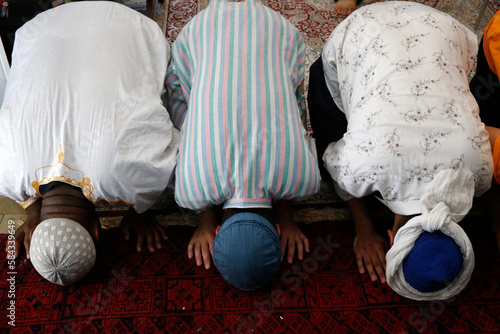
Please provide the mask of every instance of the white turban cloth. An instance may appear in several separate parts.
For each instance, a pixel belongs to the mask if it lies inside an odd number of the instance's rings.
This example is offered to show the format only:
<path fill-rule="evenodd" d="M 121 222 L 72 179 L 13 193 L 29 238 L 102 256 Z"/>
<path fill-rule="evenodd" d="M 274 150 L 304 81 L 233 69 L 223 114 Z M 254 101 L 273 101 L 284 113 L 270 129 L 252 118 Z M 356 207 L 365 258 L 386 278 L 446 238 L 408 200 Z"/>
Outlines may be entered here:
<path fill-rule="evenodd" d="M 30 251 L 31 262 L 38 273 L 47 280 L 53 283 L 64 286 L 72 284 L 78 281 L 88 274 L 95 262 L 96 258 L 96 249 L 92 238 L 87 230 L 78 223 L 72 220 L 61 218 L 55 218 L 42 221 L 35 229 L 31 240 Z"/>
<path fill-rule="evenodd" d="M 415 300 L 446 300 L 458 294 L 469 282 L 475 263 L 473 249 L 469 239 L 465 232 L 457 223 L 463 219 L 472 207 L 474 192 L 474 181 L 473 174 L 467 170 L 461 170 L 446 169 L 438 173 L 433 181 L 429 192 L 422 196 L 421 201 L 426 208 L 422 214 L 411 219 L 397 232 L 393 245 L 386 255 L 386 269 L 387 283 L 396 293 L 407 298 Z M 423 231 L 432 232 L 439 231 L 452 238 L 459 247 L 463 256 L 463 267 L 456 279 L 443 289 L 432 292 L 422 292 L 415 289 L 406 281 L 403 271 L 403 261 L 412 249 L 417 239 Z"/>

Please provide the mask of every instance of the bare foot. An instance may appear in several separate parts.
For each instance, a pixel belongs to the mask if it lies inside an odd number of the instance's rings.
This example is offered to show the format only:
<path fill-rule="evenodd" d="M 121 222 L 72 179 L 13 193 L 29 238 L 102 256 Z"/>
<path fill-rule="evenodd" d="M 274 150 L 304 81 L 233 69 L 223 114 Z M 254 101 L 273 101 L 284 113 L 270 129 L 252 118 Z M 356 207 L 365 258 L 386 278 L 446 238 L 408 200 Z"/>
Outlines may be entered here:
<path fill-rule="evenodd" d="M 352 13 L 356 8 L 356 0 L 338 0 L 334 8 L 336 12 L 340 15 L 346 15 L 346 16 Z"/>

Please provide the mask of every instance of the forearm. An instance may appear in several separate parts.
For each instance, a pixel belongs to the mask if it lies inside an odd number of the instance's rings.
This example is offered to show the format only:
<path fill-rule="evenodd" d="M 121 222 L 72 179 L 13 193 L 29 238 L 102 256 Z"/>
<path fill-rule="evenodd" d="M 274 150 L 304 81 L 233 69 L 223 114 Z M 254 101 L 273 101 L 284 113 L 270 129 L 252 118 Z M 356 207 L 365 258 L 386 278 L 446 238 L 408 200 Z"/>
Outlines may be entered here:
<path fill-rule="evenodd" d="M 356 232 L 356 236 L 354 240 L 353 247 L 359 272 L 363 274 L 367 271 L 370 276 L 372 281 L 376 281 L 378 276 L 383 284 L 386 282 L 385 271 L 386 264 L 385 259 L 385 255 L 387 251 L 387 245 L 384 239 L 376 231 L 368 213 L 368 210 L 363 198 L 354 198 L 346 202 L 352 216 Z"/>
<path fill-rule="evenodd" d="M 287 200 L 278 200 L 273 203 L 275 222 L 282 227 L 289 224 L 293 223 L 293 212 L 292 205 L 291 201 Z"/>
<path fill-rule="evenodd" d="M 27 220 L 39 221 L 41 213 L 42 203 L 42 199 L 40 198 L 37 200 L 25 209 L 26 212 L 28 217 L 27 216 Z"/>
<path fill-rule="evenodd" d="M 33 232 L 36 227 L 40 222 L 41 209 L 43 200 L 39 199 L 34 202 L 25 209 L 28 216 L 24 223 L 16 230 L 15 237 L 15 249 L 14 258 L 17 258 L 19 255 L 22 247 L 26 248 L 25 249 L 27 258 L 30 258 L 29 252 L 30 246 L 31 236 Z"/>
<path fill-rule="evenodd" d="M 369 215 L 367 207 L 363 198 L 354 198 L 347 201 L 346 204 L 351 214 L 355 229 L 357 235 L 368 233 L 372 233 L 375 231 L 373 223 Z"/>
<path fill-rule="evenodd" d="M 219 225 L 217 220 L 217 216 L 215 210 L 212 208 L 210 208 L 204 211 L 203 211 L 198 214 L 198 218 L 199 228 L 215 228 Z"/>

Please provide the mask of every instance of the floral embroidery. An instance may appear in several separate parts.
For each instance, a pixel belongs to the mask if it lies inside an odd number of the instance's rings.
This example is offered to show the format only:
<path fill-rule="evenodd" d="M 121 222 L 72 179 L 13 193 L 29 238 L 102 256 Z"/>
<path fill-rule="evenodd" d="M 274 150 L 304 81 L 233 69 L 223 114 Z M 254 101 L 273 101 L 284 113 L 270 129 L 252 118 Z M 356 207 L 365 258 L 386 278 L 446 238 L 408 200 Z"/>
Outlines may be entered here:
<path fill-rule="evenodd" d="M 436 19 L 432 14 L 428 14 L 422 17 L 422 22 L 426 25 L 434 29 L 440 30 L 441 32 L 441 28 Z"/>
<path fill-rule="evenodd" d="M 458 48 L 458 44 L 457 41 L 450 39 L 445 39 L 451 51 L 456 52 L 457 52 Z"/>
<path fill-rule="evenodd" d="M 381 110 L 370 113 L 366 118 L 364 124 L 363 124 L 365 129 L 368 131 L 374 126 L 376 125 L 375 119 L 377 115 L 381 113 Z"/>
<path fill-rule="evenodd" d="M 460 25 L 453 21 L 452 22 L 452 29 L 456 32 L 463 31 L 463 29 Z"/>
<path fill-rule="evenodd" d="M 356 71 L 358 67 L 362 66 L 365 61 L 365 60 L 367 53 L 367 48 L 364 49 L 366 50 L 363 50 L 359 53 L 352 59 L 351 60 L 353 61 L 351 65 L 353 70 Z"/>
<path fill-rule="evenodd" d="M 378 16 L 374 14 L 374 11 L 370 8 L 368 9 L 366 9 L 360 16 L 366 19 L 376 20 Z M 354 19 L 360 14 L 356 13 L 354 14 L 358 14 L 352 18 Z"/>
<path fill-rule="evenodd" d="M 402 42 L 403 45 L 406 49 L 408 51 L 419 43 L 421 43 L 426 36 L 430 34 L 428 33 L 424 34 L 417 34 L 411 35 L 405 38 Z"/>
<path fill-rule="evenodd" d="M 446 139 L 451 132 L 450 131 L 446 132 L 442 131 L 444 132 L 433 132 L 426 134 L 428 135 L 423 135 L 424 139 L 420 141 L 419 145 L 424 151 L 424 155 L 426 155 L 436 148 L 436 147 L 440 146 L 442 142 Z"/>
<path fill-rule="evenodd" d="M 444 73 L 451 77 L 450 70 L 450 64 L 447 60 L 446 56 L 445 56 L 443 51 L 438 51 L 440 52 L 435 52 L 433 55 L 434 61 L 433 59 L 433 63 L 436 63 L 439 69 Z"/>
<path fill-rule="evenodd" d="M 375 70 L 376 66 L 374 65 L 372 65 L 365 71 L 362 77 L 361 84 L 364 86 L 366 86 L 370 84 L 373 80 L 373 78 L 375 74 Z"/>
<path fill-rule="evenodd" d="M 426 58 L 424 57 L 419 57 L 415 60 L 410 59 L 412 58 L 402 59 L 395 63 L 390 64 L 394 66 L 395 66 L 396 70 L 400 72 L 416 70 L 421 64 L 422 66 L 422 61 Z"/>
<path fill-rule="evenodd" d="M 429 92 L 431 85 L 435 85 L 436 83 L 440 81 L 441 80 L 433 79 L 427 79 L 425 80 L 421 80 L 417 82 L 414 82 L 414 86 L 410 89 L 412 93 L 415 97 L 419 97 L 424 95 Z"/>
<path fill-rule="evenodd" d="M 344 57 L 344 52 L 343 48 L 339 48 L 337 55 L 337 61 L 338 65 L 345 65 L 347 64 L 347 60 L 345 56 Z M 336 64 L 332 61 L 330 61 L 330 66 L 332 66 L 332 68 L 336 68 Z"/>
<path fill-rule="evenodd" d="M 468 88 L 469 87 L 463 86 L 454 86 L 454 87 L 458 92 L 461 96 L 465 97 L 468 96 L 468 95 L 470 91 Z"/>
<path fill-rule="evenodd" d="M 353 91 L 353 89 L 350 85 L 349 81 L 346 79 L 344 79 L 339 85 L 339 91 L 341 92 L 348 93 L 349 95 L 350 98 Z"/>
<path fill-rule="evenodd" d="M 426 166 L 428 165 L 418 166 L 410 169 L 406 169 L 406 173 L 407 177 L 403 182 L 403 184 L 407 184 L 415 181 L 419 183 L 423 182 L 427 183 L 433 181 L 433 176 L 443 164 L 441 163 L 436 163 L 431 167 Z"/>
<path fill-rule="evenodd" d="M 380 34 L 370 41 L 369 45 L 371 49 L 373 54 L 382 56 L 387 57 L 387 52 L 384 51 L 386 47 L 386 44 L 385 44 L 383 39 L 380 36 Z"/>
<path fill-rule="evenodd" d="M 469 137 L 467 138 L 471 143 L 473 149 L 476 150 L 480 150 L 481 144 L 483 141 L 481 137 L 482 136 L 475 136 L 473 137 Z"/>
<path fill-rule="evenodd" d="M 456 105 L 456 103 L 454 99 L 451 101 L 443 105 L 444 111 L 441 113 L 444 115 L 451 121 L 451 123 L 456 125 L 460 127 L 464 130 L 465 130 L 464 125 L 461 121 L 461 116 Z"/>
<path fill-rule="evenodd" d="M 358 28 L 352 33 L 351 42 L 354 44 L 358 44 L 360 40 L 365 34 L 364 35 L 365 29 L 365 28 L 366 27 L 362 26 Z"/>
<path fill-rule="evenodd" d="M 333 167 L 332 175 L 331 175 L 333 179 L 338 179 L 339 177 L 340 176 L 345 178 L 350 176 L 351 174 L 352 176 L 352 172 L 348 165 L 344 165 L 336 164 L 335 162 L 331 161 L 330 161 L 328 165 Z"/>
<path fill-rule="evenodd" d="M 383 101 L 395 105 L 394 101 L 391 98 L 392 94 L 393 95 L 391 86 L 386 82 L 384 82 L 376 87 L 375 89 L 370 90 L 369 94 L 362 96 L 358 102 L 355 106 L 352 111 L 354 112 L 364 106 L 369 101 L 375 97 L 377 97 Z"/>
<path fill-rule="evenodd" d="M 476 67 L 477 60 L 475 55 L 472 55 L 467 58 L 467 65 L 468 71 L 467 69 L 467 74 L 473 69 Z"/>
<path fill-rule="evenodd" d="M 391 104 L 395 105 L 395 104 L 391 98 L 392 94 L 393 95 L 392 91 L 392 87 L 386 82 L 384 82 L 376 87 L 376 96 L 380 99 L 385 102 L 391 103 Z"/>
<path fill-rule="evenodd" d="M 386 27 L 390 29 L 400 30 L 408 26 L 412 21 L 411 19 L 404 21 L 398 21 L 390 22 L 386 24 Z"/>
<path fill-rule="evenodd" d="M 392 154 L 393 155 L 399 158 L 403 158 L 403 154 L 401 152 L 402 147 L 401 143 L 401 139 L 396 128 L 393 131 L 385 134 L 384 137 L 384 146 L 387 146 L 389 150 Z"/>
<path fill-rule="evenodd" d="M 370 184 L 378 182 L 380 175 L 385 174 L 385 171 L 388 170 L 389 165 L 384 165 L 380 166 L 371 166 L 370 169 L 371 170 L 369 173 L 356 175 L 352 182 L 354 186 L 361 184 L 366 184 L 366 183 Z"/>
<path fill-rule="evenodd" d="M 369 141 L 358 143 L 360 144 L 355 145 L 357 149 L 359 155 L 363 155 L 370 156 L 371 152 L 372 154 L 376 147 L 376 144 L 374 140 L 369 140 Z"/>
<path fill-rule="evenodd" d="M 401 5 L 399 6 L 395 6 L 393 9 L 393 11 L 396 17 L 397 16 L 405 12 L 408 10 L 409 6 L 405 5 Z"/>
<path fill-rule="evenodd" d="M 465 167 L 465 155 L 463 154 L 458 158 L 456 158 L 451 161 L 450 166 L 453 170 L 458 170 Z"/>
<path fill-rule="evenodd" d="M 476 185 L 477 184 L 483 184 L 484 182 L 488 182 L 488 180 L 491 180 L 491 175 L 489 171 L 491 169 L 487 168 L 490 165 L 484 161 L 483 164 L 480 170 L 475 173 L 474 177 Z"/>
<path fill-rule="evenodd" d="M 361 96 L 357 104 L 352 108 L 351 112 L 355 113 L 356 112 L 364 106 L 368 101 L 372 99 L 374 95 L 373 91 L 374 90 L 370 91 L 369 95 Z"/>
<path fill-rule="evenodd" d="M 386 187 L 382 192 L 382 198 L 387 201 L 393 201 L 397 199 L 397 194 L 398 192 L 396 188 L 394 187 Z"/>
<path fill-rule="evenodd" d="M 405 112 L 400 112 L 401 115 L 403 115 L 404 119 L 407 123 L 414 123 L 419 124 L 426 119 L 431 115 L 433 110 L 437 108 L 433 107 L 432 108 L 428 108 L 425 112 L 420 109 L 413 110 L 409 110 Z"/>

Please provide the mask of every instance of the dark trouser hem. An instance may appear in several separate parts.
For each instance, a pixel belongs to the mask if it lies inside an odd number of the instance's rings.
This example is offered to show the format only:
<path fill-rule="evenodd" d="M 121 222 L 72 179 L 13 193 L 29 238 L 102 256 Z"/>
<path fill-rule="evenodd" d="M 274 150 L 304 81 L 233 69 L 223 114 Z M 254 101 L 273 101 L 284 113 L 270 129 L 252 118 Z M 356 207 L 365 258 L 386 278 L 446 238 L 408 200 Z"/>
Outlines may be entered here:
<path fill-rule="evenodd" d="M 321 173 L 325 176 L 326 169 L 324 167 L 322 161 L 322 157 L 327 147 L 331 142 L 335 142 L 342 138 L 347 129 L 347 120 L 345 115 L 337 106 L 333 100 L 326 84 L 323 69 L 322 59 L 321 57 L 311 65 L 310 70 L 308 95 L 307 98 L 311 125 L 316 143 L 317 151 Z"/>

